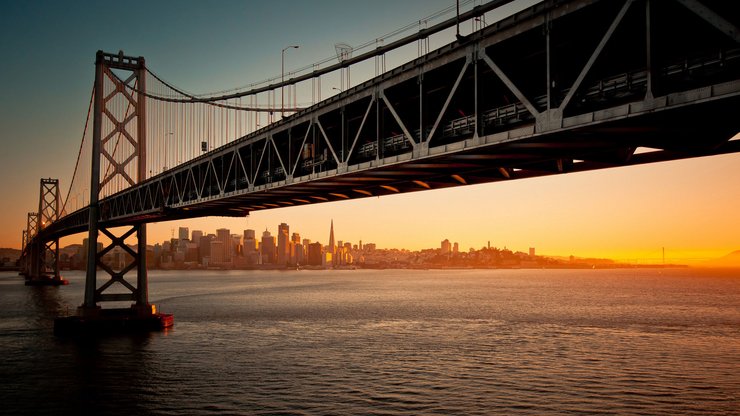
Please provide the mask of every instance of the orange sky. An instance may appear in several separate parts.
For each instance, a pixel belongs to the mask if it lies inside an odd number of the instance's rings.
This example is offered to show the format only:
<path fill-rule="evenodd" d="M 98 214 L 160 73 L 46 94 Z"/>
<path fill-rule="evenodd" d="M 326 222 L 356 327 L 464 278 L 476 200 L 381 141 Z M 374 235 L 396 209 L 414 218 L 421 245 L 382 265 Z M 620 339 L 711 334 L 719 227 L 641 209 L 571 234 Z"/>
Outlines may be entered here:
<path fill-rule="evenodd" d="M 37 6 L 22 1 L 8 7 L 0 49 L 6 59 L 0 83 L 0 139 L 4 145 L 0 157 L 0 247 L 20 247 L 27 212 L 37 210 L 39 177 L 58 177 L 66 195 L 85 118 L 92 80 L 94 51 L 101 49 L 145 56 L 150 67 L 178 85 L 201 92 L 221 90 L 276 75 L 281 63 L 281 47 L 299 42 L 302 48 L 289 51 L 287 68 L 296 68 L 333 53 L 337 40 L 356 45 L 451 5 L 449 0 L 408 0 L 394 5 L 392 15 L 385 8 L 361 2 L 351 8 L 337 6 L 341 2 L 295 3 L 290 8 L 276 7 L 273 3 L 229 4 L 217 9 L 197 2 L 178 10 L 178 18 L 162 22 L 156 13 L 144 14 L 129 26 L 112 26 L 101 32 L 91 24 L 110 14 L 111 3 L 87 3 L 77 9 L 67 4 Z M 171 230 L 181 226 L 212 232 L 224 226 L 239 234 L 246 228 L 275 231 L 279 223 L 286 222 L 304 237 L 327 243 L 330 220 L 334 220 L 337 240 L 375 242 L 379 247 L 436 248 L 445 237 L 460 244 L 462 250 L 491 245 L 525 251 L 534 246 L 539 254 L 607 257 L 633 261 L 660 261 L 662 246 L 669 261 L 686 262 L 721 256 L 740 248 L 740 154 L 735 154 L 639 166 L 415 193 L 257 212 L 246 218 L 208 218 L 149 225 L 149 244 L 169 239 Z M 289 31 L 271 32 L 277 17 Z M 81 241 L 83 234 L 63 239 L 62 245 Z M 524 7 L 535 1 L 516 1 L 512 7 Z M 332 83 L 327 77 L 323 88 L 333 94 Z M 199 23 L 204 20 L 220 24 L 208 26 Z M 353 82 L 361 82 L 357 72 L 353 72 Z M 66 62 L 54 66 L 43 62 Z M 411 57 L 418 46 L 411 45 Z M 154 3 L 151 8 L 167 6 Z"/>

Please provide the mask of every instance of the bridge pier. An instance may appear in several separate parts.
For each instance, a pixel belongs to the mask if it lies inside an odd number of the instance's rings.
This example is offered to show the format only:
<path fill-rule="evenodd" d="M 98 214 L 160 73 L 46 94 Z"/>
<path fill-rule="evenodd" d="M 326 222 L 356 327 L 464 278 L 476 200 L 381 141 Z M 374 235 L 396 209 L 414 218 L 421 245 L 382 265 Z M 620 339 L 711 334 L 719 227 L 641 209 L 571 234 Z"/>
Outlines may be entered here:
<path fill-rule="evenodd" d="M 146 262 L 146 225 L 142 223 L 132 226 L 122 234 L 115 235 L 116 226 L 105 224 L 109 212 L 101 212 L 99 202 L 101 191 L 112 192 L 104 187 L 117 177 L 132 186 L 144 181 L 146 177 L 146 109 L 145 105 L 146 73 L 144 58 L 124 56 L 122 51 L 117 54 L 108 54 L 98 51 L 96 61 L 91 178 L 87 254 L 87 265 L 84 302 L 77 310 L 77 316 L 56 318 L 54 332 L 58 336 L 117 332 L 161 330 L 172 326 L 175 320 L 171 314 L 157 313 L 157 307 L 148 302 L 148 280 Z M 133 147 L 133 154 L 120 163 L 103 146 L 118 133 L 124 133 Z M 117 96 L 125 100 L 132 110 L 122 114 L 116 113 L 109 105 L 113 107 Z M 101 308 L 101 302 L 133 302 L 128 308 Z M 112 242 L 99 251 L 98 246 L 99 232 Z M 98 286 L 98 269 L 103 270 L 110 278 Z M 112 70 L 131 72 L 131 76 L 124 82 Z M 101 157 L 106 159 L 113 169 L 106 169 L 101 179 Z M 126 93 L 125 84 L 135 87 L 138 92 L 135 97 Z M 136 251 L 126 244 L 126 239 L 136 237 Z M 125 280 L 125 274 L 135 270 L 136 282 Z M 127 126 L 136 119 L 134 129 Z M 106 132 L 102 127 L 105 114 Z"/>
<path fill-rule="evenodd" d="M 78 307 L 76 316 L 62 317 L 55 320 L 54 332 L 57 336 L 80 335 L 90 335 L 127 332 L 156 331 L 171 327 L 175 321 L 172 314 L 159 313 L 155 305 L 148 303 L 148 279 L 146 265 L 146 224 L 134 225 L 118 237 L 112 230 L 97 226 L 97 221 L 90 229 L 91 238 L 88 239 L 88 262 L 84 303 Z M 111 243 L 98 252 L 97 235 L 99 231 L 110 239 Z M 103 308 L 99 305 L 103 302 L 133 302 L 129 307 Z M 102 285 L 98 286 L 98 268 L 103 271 L 110 277 Z M 126 239 L 135 235 L 137 242 L 135 251 L 126 243 Z M 126 280 L 125 275 L 136 270 L 136 280 L 135 284 Z M 104 259 L 108 255 L 108 262 Z"/>

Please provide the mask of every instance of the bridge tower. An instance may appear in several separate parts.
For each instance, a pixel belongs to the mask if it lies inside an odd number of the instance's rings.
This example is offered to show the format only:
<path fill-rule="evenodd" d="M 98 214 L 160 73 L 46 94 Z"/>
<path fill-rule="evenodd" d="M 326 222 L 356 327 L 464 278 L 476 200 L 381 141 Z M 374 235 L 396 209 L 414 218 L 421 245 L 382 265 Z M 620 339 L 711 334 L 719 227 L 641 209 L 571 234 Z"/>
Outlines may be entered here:
<path fill-rule="evenodd" d="M 87 266 L 84 302 L 77 310 L 81 318 L 108 322 L 115 321 L 111 316 L 119 316 L 126 322 L 140 318 L 141 323 L 148 325 L 159 317 L 154 306 L 149 304 L 148 297 L 146 257 L 146 225 L 142 223 L 131 226 L 119 236 L 113 228 L 105 225 L 107 213 L 100 211 L 99 199 L 107 192 L 111 194 L 110 183 L 117 183 L 132 186 L 145 180 L 146 146 L 146 72 L 144 58 L 124 56 L 122 51 L 117 54 L 111 54 L 98 51 L 96 56 L 94 98 L 92 158 L 89 215 L 89 232 L 87 242 Z M 103 257 L 114 250 L 128 262 L 122 267 L 103 262 Z M 123 302 L 132 301 L 131 309 L 101 309 L 99 304 L 103 302 Z M 98 241 L 99 231 L 111 240 L 110 244 L 98 252 Z M 98 286 L 97 271 L 98 267 L 108 275 L 109 279 Z M 119 139 L 129 150 L 123 154 L 116 155 Z M 137 239 L 135 251 L 124 240 L 133 236 Z M 136 280 L 126 280 L 126 274 L 135 270 Z M 101 161 L 105 161 L 106 171 L 101 170 Z"/>
<path fill-rule="evenodd" d="M 33 275 L 31 270 L 33 262 L 33 247 L 32 241 L 37 232 L 38 217 L 38 213 L 34 212 L 29 212 L 27 216 L 27 226 L 23 233 L 24 241 L 21 259 L 21 275 L 24 275 L 27 281 Z"/>
<path fill-rule="evenodd" d="M 26 285 L 60 285 L 69 283 L 61 277 L 59 271 L 59 245 L 58 238 L 47 240 L 42 235 L 43 229 L 59 218 L 60 210 L 60 204 L 59 183 L 58 179 L 40 179 L 40 188 L 38 212 L 28 213 L 27 229 L 23 233 L 23 246 L 21 266 L 21 274 L 26 275 Z"/>
<path fill-rule="evenodd" d="M 20 266 L 19 274 L 22 275 L 26 275 L 25 258 L 26 260 L 25 254 L 27 242 L 27 230 L 25 229 L 23 230 L 22 231 L 22 245 L 21 254 L 19 262 L 19 268 Z"/>
<path fill-rule="evenodd" d="M 37 226 L 38 232 L 59 218 L 60 208 L 59 179 L 42 179 L 40 181 L 39 207 L 37 221 Z M 59 241 L 57 237 L 48 241 L 40 239 L 36 239 L 37 250 L 38 254 L 38 260 L 34 262 L 34 266 L 38 268 L 36 276 L 58 281 L 62 281 L 59 271 Z"/>

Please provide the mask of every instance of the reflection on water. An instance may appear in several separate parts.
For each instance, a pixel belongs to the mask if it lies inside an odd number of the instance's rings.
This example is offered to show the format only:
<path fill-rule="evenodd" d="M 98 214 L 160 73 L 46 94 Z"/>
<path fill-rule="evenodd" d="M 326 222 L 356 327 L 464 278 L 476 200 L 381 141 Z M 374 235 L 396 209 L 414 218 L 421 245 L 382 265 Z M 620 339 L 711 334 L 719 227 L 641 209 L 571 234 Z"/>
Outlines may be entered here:
<path fill-rule="evenodd" d="M 82 303 L 83 275 L 65 274 L 72 284 L 61 288 L 26 287 L 18 280 L 0 274 L 0 346 L 3 377 L 13 387 L 3 389 L 4 412 L 41 414 L 80 413 L 121 414 L 571 414 L 737 414 L 740 391 L 740 275 L 736 271 L 650 270 L 599 270 L 357 271 L 243 272 L 151 272 L 150 294 L 161 310 L 176 314 L 176 327 L 167 333 L 74 340 L 55 339 L 50 333 L 53 316 Z"/>
<path fill-rule="evenodd" d="M 32 286 L 27 289 L 27 300 L 26 304 L 32 307 L 34 313 L 32 314 L 36 319 L 36 325 L 40 328 L 48 326 L 49 322 L 52 322 L 55 317 L 69 314 L 68 307 L 63 305 L 64 302 L 60 294 L 60 287 Z"/>

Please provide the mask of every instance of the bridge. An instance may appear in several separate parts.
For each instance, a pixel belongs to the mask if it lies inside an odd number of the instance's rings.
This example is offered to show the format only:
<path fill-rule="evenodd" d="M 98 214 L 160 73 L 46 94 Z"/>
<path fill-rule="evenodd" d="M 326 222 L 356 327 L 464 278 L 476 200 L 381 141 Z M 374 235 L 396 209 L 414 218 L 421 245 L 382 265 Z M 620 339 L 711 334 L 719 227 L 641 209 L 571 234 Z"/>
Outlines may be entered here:
<path fill-rule="evenodd" d="M 337 63 L 312 66 L 239 90 L 197 96 L 173 85 L 148 69 L 143 58 L 98 51 L 95 64 L 95 81 L 75 174 L 63 202 L 56 179 L 42 179 L 38 212 L 29 213 L 27 229 L 23 231 L 23 268 L 29 282 L 62 283 L 57 264 L 59 238 L 73 233 L 88 232 L 85 301 L 78 311 L 81 318 L 99 318 L 103 302 L 134 302 L 134 316 L 152 317 L 155 309 L 148 302 L 146 264 L 146 222 L 217 215 L 242 216 L 260 210 L 640 164 L 740 151 L 740 142 L 730 139 L 740 131 L 736 108 L 740 108 L 740 19 L 730 3 L 717 0 L 546 0 L 495 23 L 485 24 L 485 15 L 511 0 L 494 0 L 419 31 L 355 55 L 338 47 Z M 419 57 L 389 71 L 384 70 L 386 54 L 416 43 Z M 102 255 L 119 246 L 134 259 L 124 269 L 115 271 L 101 262 Z M 321 77 L 337 73 L 343 83 L 340 93 L 321 101 Z M 359 65 L 375 60 L 375 75 L 352 86 L 350 75 Z M 429 38 L 457 29 L 447 45 L 429 52 Z M 98 233 L 106 235 L 113 243 L 98 251 Z M 96 268 L 102 268 L 110 278 L 99 286 Z M 297 96 L 312 96 L 311 105 L 297 106 Z M 475 30 L 462 36 L 458 28 L 468 21 Z M 137 251 L 123 243 L 135 235 Z M 112 234 L 116 227 L 127 227 L 122 236 Z M 135 281 L 125 275 L 135 272 Z"/>

